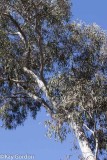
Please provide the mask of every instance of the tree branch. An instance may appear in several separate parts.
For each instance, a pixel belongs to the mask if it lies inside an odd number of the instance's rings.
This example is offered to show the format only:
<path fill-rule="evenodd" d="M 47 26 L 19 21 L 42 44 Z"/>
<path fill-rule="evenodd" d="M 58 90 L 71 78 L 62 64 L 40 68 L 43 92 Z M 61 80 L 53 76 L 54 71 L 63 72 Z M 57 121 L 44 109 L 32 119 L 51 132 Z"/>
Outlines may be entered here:
<path fill-rule="evenodd" d="M 51 114 L 53 113 L 53 111 L 51 107 L 46 103 L 46 101 L 41 98 L 38 97 L 38 96 L 26 91 L 25 91 L 27 95 L 35 100 L 41 102 L 39 103 L 43 104 L 47 111 Z"/>
<path fill-rule="evenodd" d="M 88 130 L 94 135 L 94 131 L 89 128 L 86 124 L 83 124 L 84 127 Z"/>
<path fill-rule="evenodd" d="M 94 132 L 95 144 L 95 156 L 96 160 L 97 160 L 98 150 L 98 135 L 96 134 L 98 134 L 96 129 L 96 125 L 97 125 L 96 119 L 95 118 L 94 125 Z"/>
<path fill-rule="evenodd" d="M 9 79 L 4 78 L 0 77 L 0 82 L 10 81 L 10 82 L 23 84 L 24 83 L 25 84 L 29 82 L 29 81 L 26 81 L 14 79 L 9 78 Z M 30 81 L 31 84 L 32 83 L 36 83 L 34 81 Z"/>
<path fill-rule="evenodd" d="M 95 156 L 96 160 L 97 160 L 98 150 L 98 138 L 96 136 L 95 141 L 96 145 L 95 152 Z"/>
<path fill-rule="evenodd" d="M 4 13 L 3 15 L 9 17 L 9 18 L 13 23 L 18 30 L 19 32 L 16 33 L 21 37 L 21 38 L 24 42 L 27 48 L 28 44 L 27 39 L 25 34 L 22 30 L 20 26 L 16 20 L 8 13 Z"/>
<path fill-rule="evenodd" d="M 42 104 L 43 104 L 47 111 L 51 114 L 53 114 L 53 110 L 48 104 L 45 100 L 39 97 L 38 96 L 38 95 L 30 93 L 30 92 L 26 90 L 19 84 L 18 83 L 18 87 L 19 87 L 25 91 L 23 93 L 28 95 L 29 97 L 34 99 L 34 100 L 38 101 Z M 17 93 L 16 92 L 16 94 L 17 94 Z"/>
<path fill-rule="evenodd" d="M 43 73 L 43 66 L 44 66 L 43 62 L 44 64 L 43 60 L 44 62 L 43 58 L 44 60 L 43 56 L 42 43 L 42 38 L 41 31 L 41 27 L 40 20 L 38 15 L 36 15 L 36 19 L 35 22 L 36 20 L 35 25 L 35 30 L 39 37 L 38 41 L 38 45 L 40 50 L 40 66 L 41 64 L 40 71 L 40 75 L 43 80 L 44 80 Z M 36 8 L 35 8 L 36 10 L 38 9 Z"/>
<path fill-rule="evenodd" d="M 37 83 L 39 87 L 43 92 L 46 96 L 46 99 L 47 97 L 50 104 L 51 107 L 52 105 L 52 109 L 56 109 L 56 107 L 54 103 L 49 95 L 49 92 L 47 87 L 45 83 L 40 79 L 39 78 L 39 77 L 30 70 L 25 67 L 24 66 L 23 71 L 33 78 L 36 83 Z"/>

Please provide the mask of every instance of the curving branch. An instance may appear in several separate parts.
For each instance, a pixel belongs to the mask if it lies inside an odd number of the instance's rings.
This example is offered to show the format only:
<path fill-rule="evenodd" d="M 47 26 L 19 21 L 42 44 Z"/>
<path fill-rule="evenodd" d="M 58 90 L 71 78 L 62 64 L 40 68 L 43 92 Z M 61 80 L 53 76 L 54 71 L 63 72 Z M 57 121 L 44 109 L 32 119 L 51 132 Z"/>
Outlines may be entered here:
<path fill-rule="evenodd" d="M 51 107 L 53 111 L 53 109 L 56 110 L 56 106 L 55 103 L 54 103 L 49 95 L 49 93 L 46 83 L 43 83 L 45 82 L 41 80 L 34 72 L 30 70 L 25 67 L 23 67 L 23 71 L 33 78 L 36 84 L 37 82 L 38 86 L 43 92 L 46 96 L 47 100 L 48 98 L 49 104 Z"/>
<path fill-rule="evenodd" d="M 23 93 L 26 94 L 31 98 L 35 100 L 40 102 L 51 115 L 54 113 L 53 110 L 44 99 L 40 98 L 36 93 L 34 94 L 33 94 L 30 92 L 26 90 L 19 84 L 17 86 L 21 88 L 21 89 L 25 91 Z M 16 93 L 13 95 L 21 94 L 22 92 L 21 93 L 19 92 L 17 93 Z"/>
<path fill-rule="evenodd" d="M 92 135 L 94 135 L 94 131 L 89 128 L 86 124 L 83 124 L 83 125 L 86 129 L 92 133 Z"/>
<path fill-rule="evenodd" d="M 18 34 L 22 40 L 22 42 L 23 40 L 26 46 L 27 48 L 28 46 L 28 44 L 27 39 L 25 34 L 21 28 L 18 22 L 14 19 L 10 13 L 4 13 L 3 15 L 8 17 L 12 22 L 18 30 L 19 31 L 15 34 Z"/>

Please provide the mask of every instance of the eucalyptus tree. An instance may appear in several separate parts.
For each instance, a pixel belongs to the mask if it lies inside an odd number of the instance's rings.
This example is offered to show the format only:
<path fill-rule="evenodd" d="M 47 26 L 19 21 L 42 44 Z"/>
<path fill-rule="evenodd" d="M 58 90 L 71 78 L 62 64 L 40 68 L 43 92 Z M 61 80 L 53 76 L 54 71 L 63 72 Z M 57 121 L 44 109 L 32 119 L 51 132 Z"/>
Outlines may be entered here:
<path fill-rule="evenodd" d="M 35 118 L 37 113 L 43 106 L 51 116 L 51 120 L 45 123 L 49 126 L 49 134 L 54 133 L 60 140 L 64 139 L 67 133 L 67 126 L 70 126 L 74 131 L 79 143 L 84 158 L 91 160 L 100 159 L 100 153 L 106 150 L 107 136 L 107 90 L 107 65 L 106 35 L 102 29 L 95 24 L 90 25 L 80 22 L 71 22 L 71 6 L 70 1 L 66 0 L 1 0 L 0 3 L 0 49 L 0 94 L 1 98 L 0 103 L 0 117 L 5 128 L 12 129 L 23 123 L 30 111 L 32 117 Z"/>

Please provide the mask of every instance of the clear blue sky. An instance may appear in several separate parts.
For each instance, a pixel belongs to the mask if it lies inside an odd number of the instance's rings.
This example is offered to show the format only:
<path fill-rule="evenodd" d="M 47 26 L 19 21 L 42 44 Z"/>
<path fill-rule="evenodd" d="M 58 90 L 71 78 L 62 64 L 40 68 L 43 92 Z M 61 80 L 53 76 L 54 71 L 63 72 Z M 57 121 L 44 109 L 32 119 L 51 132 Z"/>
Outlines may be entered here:
<path fill-rule="evenodd" d="M 67 140 L 63 143 L 62 144 L 54 141 L 53 139 L 51 140 L 46 137 L 45 136 L 46 130 L 43 125 L 44 121 L 45 118 L 46 120 L 46 115 L 44 111 L 38 114 L 36 122 L 30 118 L 25 122 L 24 126 L 19 127 L 15 130 L 10 131 L 0 128 L 0 154 L 26 154 L 26 153 L 35 155 L 35 160 L 60 160 L 61 157 L 64 160 L 65 155 L 69 154 L 73 155 L 71 159 L 74 160 L 78 160 L 76 152 L 71 151 L 73 140 L 74 138 L 72 134 L 68 136 Z M 89 24 L 93 23 L 94 22 L 101 26 L 104 30 L 107 30 L 107 0 L 73 0 L 73 19 L 79 19 L 84 21 Z"/>

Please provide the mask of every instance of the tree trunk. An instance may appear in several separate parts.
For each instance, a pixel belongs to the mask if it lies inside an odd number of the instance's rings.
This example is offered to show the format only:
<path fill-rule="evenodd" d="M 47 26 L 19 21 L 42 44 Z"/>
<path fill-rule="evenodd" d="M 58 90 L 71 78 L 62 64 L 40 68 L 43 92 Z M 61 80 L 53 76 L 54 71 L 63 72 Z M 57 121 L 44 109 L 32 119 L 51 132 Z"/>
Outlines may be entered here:
<path fill-rule="evenodd" d="M 78 142 L 83 156 L 84 160 L 96 160 L 95 156 L 92 151 L 90 147 L 86 137 L 81 127 L 73 121 L 74 122 L 70 122 L 70 125 L 72 129 L 73 129 L 77 139 L 78 139 Z"/>

